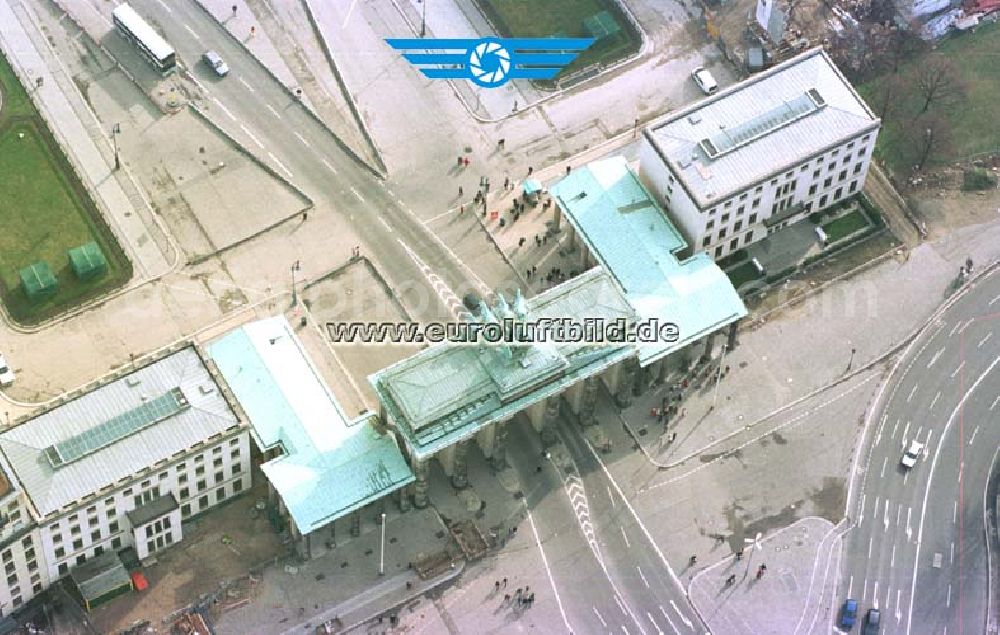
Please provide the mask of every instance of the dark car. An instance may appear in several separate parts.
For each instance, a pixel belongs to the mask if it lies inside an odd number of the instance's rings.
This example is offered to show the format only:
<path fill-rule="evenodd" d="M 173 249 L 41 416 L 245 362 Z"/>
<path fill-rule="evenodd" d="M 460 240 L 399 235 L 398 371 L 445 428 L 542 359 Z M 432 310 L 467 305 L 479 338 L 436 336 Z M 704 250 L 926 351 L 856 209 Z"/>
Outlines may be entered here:
<path fill-rule="evenodd" d="M 868 610 L 866 617 L 863 635 L 878 635 L 880 628 L 880 610 L 872 608 Z"/>
<path fill-rule="evenodd" d="M 840 615 L 839 624 L 838 624 L 841 628 L 849 630 L 853 627 L 856 621 L 858 606 L 857 600 L 851 599 L 847 599 L 843 604 Z"/>

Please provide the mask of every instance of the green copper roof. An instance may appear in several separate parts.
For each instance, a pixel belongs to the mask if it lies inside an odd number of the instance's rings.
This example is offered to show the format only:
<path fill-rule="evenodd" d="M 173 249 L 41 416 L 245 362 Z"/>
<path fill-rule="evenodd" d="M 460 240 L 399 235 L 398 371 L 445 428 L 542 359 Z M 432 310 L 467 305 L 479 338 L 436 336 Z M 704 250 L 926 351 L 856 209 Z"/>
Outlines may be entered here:
<path fill-rule="evenodd" d="M 280 446 L 284 454 L 262 465 L 263 471 L 278 492 L 300 531 L 306 534 L 413 481 L 414 477 L 391 435 L 377 429 L 372 414 L 349 420 L 310 361 L 287 321 L 281 316 L 245 325 L 209 345 L 208 351 L 248 417 L 259 446 L 263 449 Z"/>
<path fill-rule="evenodd" d="M 470 437 L 486 425 L 509 418 L 531 405 L 563 390 L 589 376 L 597 373 L 635 353 L 633 345 L 597 345 L 539 343 L 531 346 L 522 357 L 513 358 L 505 354 L 501 347 L 488 346 L 482 347 L 444 344 L 431 347 L 374 374 L 369 379 L 390 419 L 406 440 L 413 456 L 418 459 L 428 458 L 448 446 Z M 546 318 L 601 318 L 607 321 L 618 319 L 634 322 L 635 314 L 609 276 L 598 267 L 525 301 L 528 321 Z"/>
<path fill-rule="evenodd" d="M 638 180 L 622 156 L 594 162 L 574 171 L 550 189 L 564 213 L 596 259 L 614 278 L 640 319 L 675 323 L 680 331 L 678 341 L 637 344 L 641 364 L 646 365 L 746 315 L 747 311 L 727 276 L 705 253 L 699 253 L 681 262 L 676 254 L 687 246 L 683 238 Z"/>

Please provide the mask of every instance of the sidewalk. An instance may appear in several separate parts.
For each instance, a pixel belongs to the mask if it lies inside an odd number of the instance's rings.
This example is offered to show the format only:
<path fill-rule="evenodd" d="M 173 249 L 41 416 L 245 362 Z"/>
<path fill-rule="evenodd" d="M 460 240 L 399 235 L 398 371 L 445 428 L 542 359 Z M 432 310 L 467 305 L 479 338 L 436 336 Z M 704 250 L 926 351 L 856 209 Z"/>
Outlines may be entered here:
<path fill-rule="evenodd" d="M 842 541 L 835 527 L 827 520 L 810 516 L 761 541 L 760 550 L 747 546 L 741 561 L 729 558 L 696 574 L 688 590 L 689 596 L 713 633 L 746 633 L 784 635 L 791 633 L 828 633 L 835 602 L 837 555 L 842 548 Z M 756 576 L 760 564 L 766 564 L 767 569 L 759 580 Z M 734 574 L 736 580 L 728 586 L 725 581 Z"/>
<path fill-rule="evenodd" d="M 162 237 L 156 228 L 147 225 L 147 210 L 133 204 L 119 180 L 125 174 L 113 170 L 113 159 L 110 144 L 106 138 L 101 142 L 96 142 L 87 126 L 101 128 L 69 78 L 63 76 L 64 70 L 28 19 L 16 0 L 0 0 L 0 44 L 48 125 L 105 217 L 107 222 L 133 263 L 138 279 L 149 279 L 166 273 L 172 267 L 161 250 Z M 137 191 L 136 185 L 131 183 L 130 191 Z M 41 78 L 41 87 L 34 83 Z"/>

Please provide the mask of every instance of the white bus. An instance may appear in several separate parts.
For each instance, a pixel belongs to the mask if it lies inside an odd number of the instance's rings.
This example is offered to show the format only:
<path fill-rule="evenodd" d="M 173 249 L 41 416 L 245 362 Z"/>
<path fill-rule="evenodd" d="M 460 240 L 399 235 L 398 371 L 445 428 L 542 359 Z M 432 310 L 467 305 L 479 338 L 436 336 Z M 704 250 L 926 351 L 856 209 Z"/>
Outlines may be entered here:
<path fill-rule="evenodd" d="M 146 60 L 151 64 L 164 76 L 176 69 L 176 57 L 174 49 L 128 4 L 122 4 L 113 9 L 113 22 L 118 32 L 125 38 L 135 45 Z"/>

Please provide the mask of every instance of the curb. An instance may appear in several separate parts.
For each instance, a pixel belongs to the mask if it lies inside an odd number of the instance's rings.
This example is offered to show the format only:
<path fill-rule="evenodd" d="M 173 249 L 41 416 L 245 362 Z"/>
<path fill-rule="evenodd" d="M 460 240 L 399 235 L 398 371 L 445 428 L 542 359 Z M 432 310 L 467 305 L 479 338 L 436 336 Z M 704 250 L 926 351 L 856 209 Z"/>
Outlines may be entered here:
<path fill-rule="evenodd" d="M 650 463 L 661 470 L 673 469 L 714 447 L 739 435 L 760 424 L 802 403 L 863 373 L 867 372 L 910 345 L 914 341 L 942 314 L 972 289 L 979 280 L 989 276 L 1000 268 L 999 258 L 978 273 L 975 277 L 964 284 L 962 288 L 944 301 L 926 320 L 898 342 L 857 369 L 786 404 L 781 406 L 739 429 L 732 432 L 693 451 L 679 459 L 671 462 L 662 462 L 654 459 L 640 441 L 638 436 L 619 409 L 616 412 L 623 425 Z M 882 382 L 887 383 L 892 376 L 891 372 Z"/>
<path fill-rule="evenodd" d="M 204 12 L 208 18 L 220 26 L 230 38 L 234 42 L 246 52 L 278 85 L 282 87 L 288 96 L 299 103 L 303 110 L 311 116 L 335 141 L 339 146 L 357 162 L 368 170 L 380 180 L 384 180 L 386 175 L 380 172 L 356 154 L 353 149 L 349 146 L 303 101 L 296 96 L 289 87 L 282 82 L 267 65 L 262 62 L 247 46 L 243 41 L 233 35 L 200 0 L 196 0 L 193 4 Z"/>

